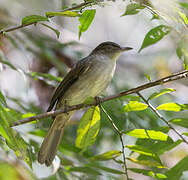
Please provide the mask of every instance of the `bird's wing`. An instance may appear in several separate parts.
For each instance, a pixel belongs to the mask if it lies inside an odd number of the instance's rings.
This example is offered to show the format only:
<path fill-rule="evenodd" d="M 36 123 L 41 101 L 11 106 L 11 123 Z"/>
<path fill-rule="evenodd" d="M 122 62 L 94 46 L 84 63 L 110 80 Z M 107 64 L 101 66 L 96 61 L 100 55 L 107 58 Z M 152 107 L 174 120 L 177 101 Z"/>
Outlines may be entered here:
<path fill-rule="evenodd" d="M 90 66 L 90 61 L 88 61 L 88 58 L 83 58 L 85 59 L 80 60 L 69 72 L 62 81 L 56 89 L 51 100 L 50 105 L 47 110 L 47 112 L 51 111 L 57 102 L 62 98 L 65 93 L 70 87 L 71 86 L 77 81 L 80 75 L 87 71 Z"/>

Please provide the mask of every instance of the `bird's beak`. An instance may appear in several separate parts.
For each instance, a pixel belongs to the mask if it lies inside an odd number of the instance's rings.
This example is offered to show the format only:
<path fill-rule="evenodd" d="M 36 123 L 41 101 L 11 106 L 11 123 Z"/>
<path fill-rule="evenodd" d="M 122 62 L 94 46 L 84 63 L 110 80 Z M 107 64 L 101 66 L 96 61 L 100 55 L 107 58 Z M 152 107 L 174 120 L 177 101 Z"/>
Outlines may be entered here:
<path fill-rule="evenodd" d="M 122 49 L 121 47 L 122 51 L 128 51 L 134 49 L 130 47 L 122 47 Z"/>

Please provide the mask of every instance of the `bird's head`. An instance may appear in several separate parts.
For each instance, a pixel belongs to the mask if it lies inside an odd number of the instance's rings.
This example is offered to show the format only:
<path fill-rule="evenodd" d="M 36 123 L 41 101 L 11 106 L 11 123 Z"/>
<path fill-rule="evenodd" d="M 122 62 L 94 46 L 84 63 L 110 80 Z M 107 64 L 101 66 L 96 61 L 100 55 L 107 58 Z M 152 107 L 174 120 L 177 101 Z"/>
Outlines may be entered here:
<path fill-rule="evenodd" d="M 133 49 L 134 48 L 128 47 L 122 47 L 119 45 L 113 42 L 104 42 L 100 44 L 92 51 L 91 55 L 92 54 L 96 54 L 107 56 L 113 61 L 116 61 L 123 52 L 126 51 Z"/>

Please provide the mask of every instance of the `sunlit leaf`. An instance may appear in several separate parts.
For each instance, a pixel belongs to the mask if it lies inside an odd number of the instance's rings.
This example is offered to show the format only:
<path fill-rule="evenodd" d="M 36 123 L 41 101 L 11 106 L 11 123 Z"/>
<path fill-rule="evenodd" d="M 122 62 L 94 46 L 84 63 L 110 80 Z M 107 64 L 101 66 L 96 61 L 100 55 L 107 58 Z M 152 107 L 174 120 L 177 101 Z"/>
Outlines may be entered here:
<path fill-rule="evenodd" d="M 167 168 L 165 166 L 161 165 L 162 164 L 156 161 L 146 160 L 137 160 L 133 158 L 126 158 L 129 160 L 134 163 L 142 165 L 149 167 L 165 168 Z"/>
<path fill-rule="evenodd" d="M 146 8 L 140 4 L 136 3 L 132 3 L 132 4 L 127 5 L 126 10 L 124 14 L 121 16 L 129 15 L 133 15 L 139 13 L 142 9 Z"/>
<path fill-rule="evenodd" d="M 166 175 L 168 179 L 172 180 L 176 180 L 180 179 L 181 175 L 182 177 L 183 172 L 188 170 L 188 156 L 186 156 L 186 157 L 179 161 L 178 163 L 165 173 L 165 175 Z"/>
<path fill-rule="evenodd" d="M 96 175 L 102 175 L 100 172 L 93 168 L 87 167 L 71 167 L 69 170 L 69 171 L 74 172 L 87 173 L 87 174 Z"/>
<path fill-rule="evenodd" d="M 1 92 L 0 90 L 0 103 L 4 105 L 2 106 L 7 106 L 7 104 L 5 98 Z"/>
<path fill-rule="evenodd" d="M 83 31 L 84 33 L 89 27 L 93 20 L 95 16 L 96 10 L 92 9 L 93 10 L 88 10 L 84 11 L 80 17 L 79 18 L 80 23 L 79 28 L 79 40 Z"/>
<path fill-rule="evenodd" d="M 127 145 L 126 147 L 130 149 L 132 151 L 136 152 L 140 154 L 143 154 L 148 156 L 152 156 L 154 158 L 158 158 L 157 154 L 152 151 L 151 150 L 144 147 L 140 145 Z"/>
<path fill-rule="evenodd" d="M 100 128 L 100 113 L 99 108 L 97 105 L 96 107 L 92 107 L 87 110 L 82 117 L 79 124 L 77 132 L 76 145 L 76 147 L 80 148 L 84 150 L 86 150 L 88 146 L 92 145 L 95 141 Z"/>
<path fill-rule="evenodd" d="M 179 11 L 178 13 L 181 18 L 186 25 L 188 25 L 188 19 L 186 15 L 186 14 L 183 13 Z"/>
<path fill-rule="evenodd" d="M 151 81 L 151 77 L 147 74 L 146 73 L 144 74 L 145 76 L 149 81 L 150 83 Z"/>
<path fill-rule="evenodd" d="M 133 129 L 135 130 L 124 131 L 123 133 L 127 135 L 132 136 L 139 138 L 153 139 L 154 140 L 166 141 L 168 137 L 169 136 L 160 131 L 151 130 L 141 129 Z"/>
<path fill-rule="evenodd" d="M 59 16 L 75 17 L 80 16 L 81 15 L 77 12 L 73 11 L 66 11 L 62 12 L 46 12 L 46 16 L 48 17 Z"/>
<path fill-rule="evenodd" d="M 41 22 L 42 25 L 50 29 L 56 33 L 57 38 L 59 38 L 60 34 L 60 32 L 56 29 L 46 24 L 42 23 Z"/>
<path fill-rule="evenodd" d="M 139 52 L 143 49 L 158 42 L 159 41 L 166 35 L 171 31 L 171 28 L 165 25 L 161 25 L 159 26 L 158 26 L 150 30 L 146 35 L 142 44 L 141 49 L 140 47 Z"/>
<path fill-rule="evenodd" d="M 169 121 L 170 122 L 174 124 L 177 125 L 187 128 L 188 128 L 188 118 L 176 118 Z"/>
<path fill-rule="evenodd" d="M 175 91 L 174 89 L 168 88 L 167 89 L 163 89 L 158 92 L 155 92 L 149 96 L 148 100 L 154 99 L 159 97 L 160 96 L 165 94 L 168 93 Z"/>
<path fill-rule="evenodd" d="M 29 16 L 25 16 L 22 20 L 22 25 L 33 23 L 36 23 L 42 21 L 49 21 L 47 17 L 42 16 L 38 15 L 31 15 Z"/>
<path fill-rule="evenodd" d="M 141 102 L 135 101 L 130 101 L 129 103 L 125 105 L 123 109 L 125 113 L 126 112 L 135 111 L 140 111 L 145 110 L 148 106 L 148 105 Z"/>
<path fill-rule="evenodd" d="M 151 170 L 144 169 L 132 168 L 127 168 L 130 170 L 136 173 L 142 174 L 148 176 L 159 179 L 165 179 L 168 177 L 165 175 L 160 173 L 156 173 Z"/>
<path fill-rule="evenodd" d="M 103 161 L 113 159 L 120 156 L 121 155 L 121 151 L 113 150 L 111 151 L 109 151 L 102 154 L 97 155 L 92 157 L 91 160 L 98 160 Z"/>
<path fill-rule="evenodd" d="M 156 109 L 158 110 L 173 111 L 181 111 L 182 110 L 182 106 L 176 103 L 167 103 L 159 105 Z"/>
<path fill-rule="evenodd" d="M 184 133 L 182 134 L 188 136 L 188 132 L 186 132 Z"/>

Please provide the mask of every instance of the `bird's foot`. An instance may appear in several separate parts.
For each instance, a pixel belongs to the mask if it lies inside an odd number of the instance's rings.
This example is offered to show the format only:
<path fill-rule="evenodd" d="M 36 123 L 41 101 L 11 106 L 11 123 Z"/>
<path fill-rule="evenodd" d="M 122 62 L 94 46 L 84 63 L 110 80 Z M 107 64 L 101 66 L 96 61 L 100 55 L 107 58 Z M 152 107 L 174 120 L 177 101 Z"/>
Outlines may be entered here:
<path fill-rule="evenodd" d="M 102 98 L 98 96 L 96 96 L 95 99 L 96 105 L 99 105 L 100 106 L 102 102 Z"/>

